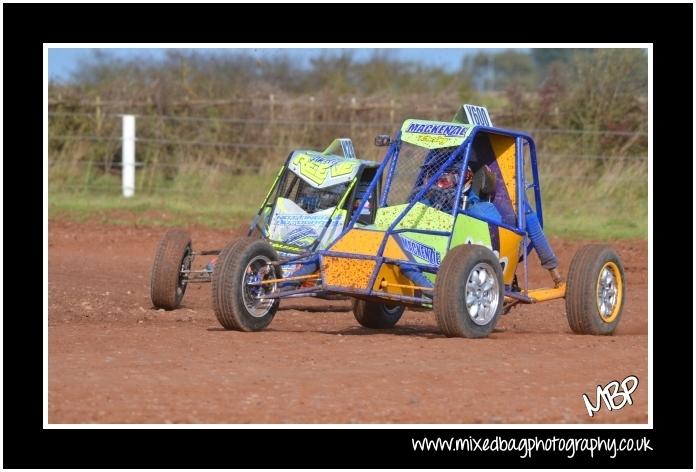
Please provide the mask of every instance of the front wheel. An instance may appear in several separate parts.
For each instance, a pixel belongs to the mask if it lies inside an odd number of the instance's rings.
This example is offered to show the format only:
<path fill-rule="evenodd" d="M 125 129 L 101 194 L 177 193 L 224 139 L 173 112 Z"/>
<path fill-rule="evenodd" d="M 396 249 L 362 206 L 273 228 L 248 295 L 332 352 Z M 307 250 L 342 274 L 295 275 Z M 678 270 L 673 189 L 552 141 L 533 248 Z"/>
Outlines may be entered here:
<path fill-rule="evenodd" d="M 451 249 L 445 257 L 438 271 L 435 284 L 433 306 L 439 327 L 444 334 L 450 337 L 482 338 L 487 336 L 492 332 L 503 309 L 504 297 L 504 290 L 501 265 L 493 252 L 485 246 L 466 244 Z"/>
<path fill-rule="evenodd" d="M 231 243 L 221 251 L 212 276 L 212 294 L 213 306 L 217 319 L 224 328 L 242 331 L 259 331 L 268 326 L 274 317 L 280 300 L 259 298 L 274 291 L 278 283 L 262 283 L 265 281 L 278 279 L 280 272 L 278 266 L 271 264 L 279 259 L 277 253 L 266 241 L 253 238 L 242 238 Z"/>
<path fill-rule="evenodd" d="M 621 318 L 625 296 L 624 268 L 618 255 L 614 249 L 605 245 L 589 245 L 581 248 L 576 254 L 571 262 L 568 273 L 566 293 L 566 309 L 568 322 L 573 332 L 580 334 L 609 335 L 613 333 Z"/>
<path fill-rule="evenodd" d="M 352 304 L 353 313 L 355 318 L 361 326 L 374 329 L 386 329 L 393 328 L 400 319 L 406 307 L 399 305 L 392 305 L 379 302 L 372 302 L 363 300 L 355 299 Z"/>
<path fill-rule="evenodd" d="M 155 307 L 167 310 L 173 310 L 180 305 L 187 287 L 186 278 L 184 271 L 190 269 L 192 260 L 191 236 L 187 231 L 179 229 L 171 229 L 164 234 L 157 248 L 151 274 L 151 301 Z"/>

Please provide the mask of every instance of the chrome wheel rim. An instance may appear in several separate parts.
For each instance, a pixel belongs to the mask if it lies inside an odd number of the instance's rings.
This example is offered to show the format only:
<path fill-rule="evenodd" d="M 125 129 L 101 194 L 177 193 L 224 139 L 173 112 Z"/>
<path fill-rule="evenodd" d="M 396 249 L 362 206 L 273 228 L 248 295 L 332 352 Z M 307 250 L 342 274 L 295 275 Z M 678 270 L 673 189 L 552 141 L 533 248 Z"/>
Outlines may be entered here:
<path fill-rule="evenodd" d="M 276 279 L 276 273 L 275 266 L 271 265 L 271 260 L 264 256 L 255 256 L 246 267 L 242 283 L 242 292 L 244 305 L 251 316 L 258 318 L 266 316 L 271 309 L 274 303 L 274 299 L 261 299 L 260 296 L 270 293 L 276 288 L 276 284 L 258 284 L 264 280 Z"/>
<path fill-rule="evenodd" d="M 618 290 L 616 276 L 609 266 L 605 266 L 600 273 L 598 290 L 597 291 L 597 305 L 601 316 L 606 319 L 614 312 L 618 297 Z"/>
<path fill-rule="evenodd" d="M 467 313 L 473 322 L 478 325 L 486 325 L 493 319 L 497 311 L 499 300 L 499 283 L 494 269 L 488 263 L 479 263 L 472 269 L 467 280 L 465 295 Z"/>
<path fill-rule="evenodd" d="M 179 275 L 177 282 L 176 293 L 177 299 L 180 299 L 183 295 L 186 289 L 187 282 L 186 271 L 190 270 L 192 262 L 191 251 L 191 247 L 187 246 L 184 256 L 181 263 Z"/>

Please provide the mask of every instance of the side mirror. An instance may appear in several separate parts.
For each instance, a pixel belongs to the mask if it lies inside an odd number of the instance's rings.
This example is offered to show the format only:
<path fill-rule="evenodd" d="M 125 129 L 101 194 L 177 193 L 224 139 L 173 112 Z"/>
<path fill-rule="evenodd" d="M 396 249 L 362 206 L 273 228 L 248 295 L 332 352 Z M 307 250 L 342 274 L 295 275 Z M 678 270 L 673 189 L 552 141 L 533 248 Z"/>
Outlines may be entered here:
<path fill-rule="evenodd" d="M 381 147 L 388 146 L 391 144 L 391 139 L 389 135 L 379 135 L 375 137 L 374 142 L 375 146 Z"/>

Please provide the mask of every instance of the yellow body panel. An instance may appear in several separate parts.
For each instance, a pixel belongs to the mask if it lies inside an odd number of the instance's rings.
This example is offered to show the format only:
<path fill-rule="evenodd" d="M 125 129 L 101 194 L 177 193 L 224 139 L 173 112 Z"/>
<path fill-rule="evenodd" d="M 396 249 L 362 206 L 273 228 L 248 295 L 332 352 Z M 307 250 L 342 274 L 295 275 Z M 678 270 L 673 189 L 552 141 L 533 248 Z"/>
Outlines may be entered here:
<path fill-rule="evenodd" d="M 323 257 L 324 262 L 323 275 L 323 282 L 329 285 L 341 286 L 362 289 L 367 289 L 370 277 L 375 267 L 375 261 L 371 260 L 347 258 L 330 256 Z M 378 250 L 384 236 L 384 232 L 356 229 L 352 229 L 336 242 L 331 251 L 368 255 L 375 255 Z M 385 247 L 383 255 L 389 258 L 408 260 L 406 256 L 391 236 L 390 236 Z M 377 277 L 377 283 L 381 282 L 381 276 L 389 282 L 400 283 L 408 283 L 406 278 L 398 274 L 398 268 L 390 269 L 384 266 L 380 271 L 380 276 Z M 402 294 L 401 290 L 409 290 L 393 288 L 388 291 Z"/>
<path fill-rule="evenodd" d="M 408 278 L 403 275 L 397 266 L 390 264 L 383 264 L 376 278 L 373 288 L 372 289 L 394 294 L 410 296 L 415 296 L 413 287 L 414 285 Z M 388 283 L 385 288 L 383 282 Z"/>
<path fill-rule="evenodd" d="M 511 284 L 519 261 L 519 258 L 522 253 L 520 247 L 523 237 L 511 231 L 501 227 L 498 228 L 500 244 L 500 253 L 499 258 L 502 260 L 507 259 L 503 273 L 503 279 L 505 284 Z"/>
<path fill-rule="evenodd" d="M 374 269 L 375 262 L 371 260 L 352 259 L 339 257 L 325 256 L 323 259 L 323 281 L 325 284 L 359 289 L 367 289 L 370 277 Z"/>
<path fill-rule="evenodd" d="M 331 249 L 331 251 L 351 253 L 354 254 L 375 255 L 384 237 L 384 232 L 359 229 L 352 229 L 339 240 L 335 244 Z M 385 248 L 383 255 L 389 258 L 408 260 L 405 254 L 390 235 Z"/>
<path fill-rule="evenodd" d="M 516 208 L 516 200 L 517 196 L 516 187 L 515 138 L 498 135 L 491 133 L 488 137 L 494 152 L 497 157 L 496 161 L 500 168 L 504 183 L 507 189 L 513 208 Z"/>

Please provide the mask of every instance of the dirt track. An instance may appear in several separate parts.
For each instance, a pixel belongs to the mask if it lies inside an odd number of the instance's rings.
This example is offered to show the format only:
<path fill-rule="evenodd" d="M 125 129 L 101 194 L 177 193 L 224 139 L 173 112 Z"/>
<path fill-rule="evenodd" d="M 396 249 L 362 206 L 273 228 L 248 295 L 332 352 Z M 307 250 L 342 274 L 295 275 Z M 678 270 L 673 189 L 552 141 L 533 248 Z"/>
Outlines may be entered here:
<path fill-rule="evenodd" d="M 606 337 L 572 335 L 566 320 L 563 300 L 517 308 L 501 319 L 495 332 L 484 340 L 452 339 L 440 335 L 432 312 L 406 312 L 396 329 L 380 332 L 359 327 L 345 301 L 285 300 L 269 329 L 255 334 L 221 330 L 210 307 L 210 285 L 190 286 L 181 309 L 171 312 L 155 311 L 149 300 L 149 273 L 155 248 L 163 230 L 49 222 L 49 423 L 579 423 L 645 423 L 647 419 L 647 244 L 642 241 L 616 244 L 625 265 L 628 291 L 623 318 L 615 336 Z M 641 380 L 631 404 L 616 412 L 603 408 L 590 419 L 580 396 L 586 392 L 593 401 L 596 385 L 622 379 L 633 374 Z M 235 236 L 229 232 L 192 229 L 195 249 L 219 247 Z M 580 243 L 552 241 L 564 271 Z M 548 278 L 541 270 L 532 274 L 531 283 L 548 285 Z"/>

